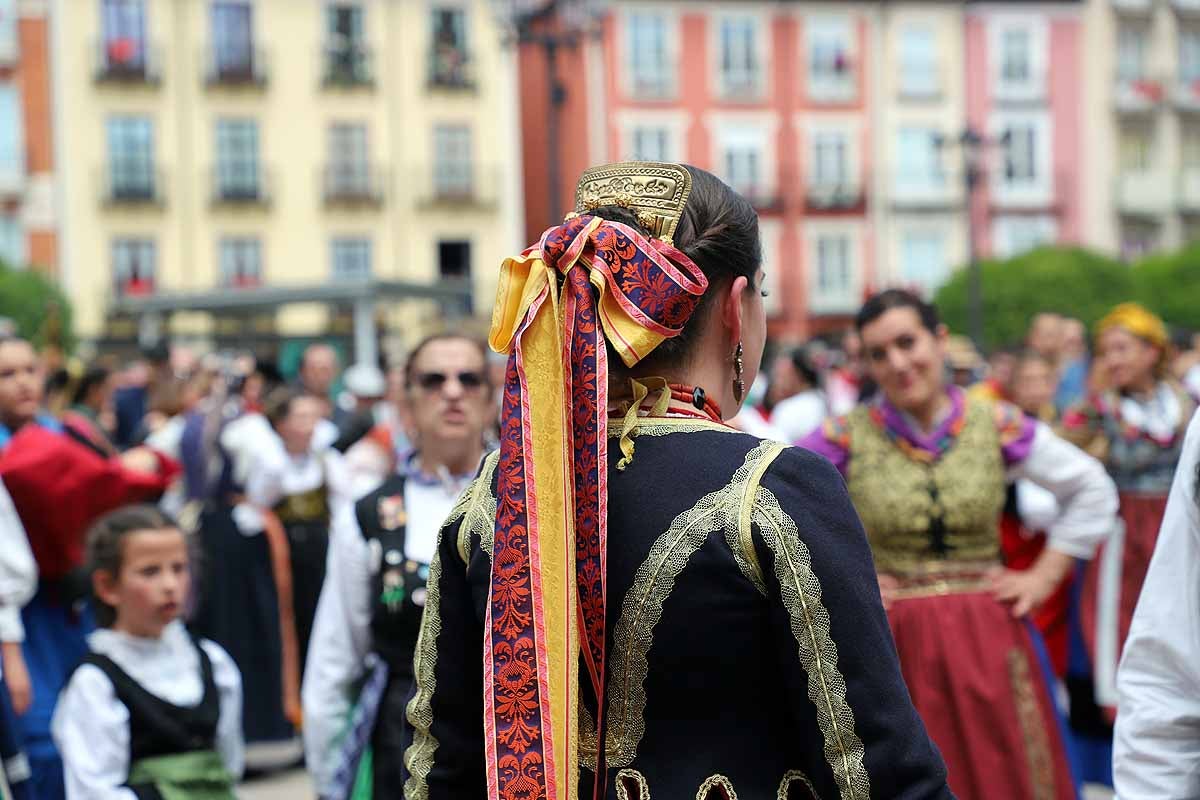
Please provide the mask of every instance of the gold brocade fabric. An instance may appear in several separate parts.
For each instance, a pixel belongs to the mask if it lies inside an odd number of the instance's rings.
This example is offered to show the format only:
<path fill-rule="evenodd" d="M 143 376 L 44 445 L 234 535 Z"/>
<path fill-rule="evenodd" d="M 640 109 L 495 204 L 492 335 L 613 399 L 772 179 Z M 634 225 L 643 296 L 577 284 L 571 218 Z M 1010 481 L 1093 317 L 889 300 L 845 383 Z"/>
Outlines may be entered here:
<path fill-rule="evenodd" d="M 854 504 L 866 529 L 878 571 L 901 576 L 922 573 L 931 562 L 996 562 L 999 558 L 998 520 L 1005 500 L 1005 469 L 991 404 L 968 399 L 963 428 L 950 448 L 930 464 L 911 459 L 870 416 L 869 408 L 860 406 L 849 415 L 850 451 L 848 486 Z"/>
<path fill-rule="evenodd" d="M 330 513 L 327 487 L 323 484 L 307 491 L 287 496 L 274 507 L 274 511 L 282 524 L 287 525 L 296 523 L 320 522 L 329 520 Z"/>

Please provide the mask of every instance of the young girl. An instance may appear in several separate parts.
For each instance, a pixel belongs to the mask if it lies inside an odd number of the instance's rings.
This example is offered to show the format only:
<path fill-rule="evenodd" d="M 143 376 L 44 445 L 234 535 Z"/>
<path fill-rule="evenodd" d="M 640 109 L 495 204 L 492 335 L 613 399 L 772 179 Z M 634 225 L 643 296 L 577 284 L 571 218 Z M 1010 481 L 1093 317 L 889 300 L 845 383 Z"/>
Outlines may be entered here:
<path fill-rule="evenodd" d="M 88 553 L 99 629 L 88 638 L 90 652 L 71 677 L 54 714 L 52 731 L 65 765 L 67 798 L 198 800 L 234 798 L 232 787 L 243 766 L 240 675 L 230 657 L 214 643 L 193 638 L 179 619 L 191 581 L 187 541 L 175 522 L 151 505 L 125 506 L 100 519 L 88 534 Z"/>

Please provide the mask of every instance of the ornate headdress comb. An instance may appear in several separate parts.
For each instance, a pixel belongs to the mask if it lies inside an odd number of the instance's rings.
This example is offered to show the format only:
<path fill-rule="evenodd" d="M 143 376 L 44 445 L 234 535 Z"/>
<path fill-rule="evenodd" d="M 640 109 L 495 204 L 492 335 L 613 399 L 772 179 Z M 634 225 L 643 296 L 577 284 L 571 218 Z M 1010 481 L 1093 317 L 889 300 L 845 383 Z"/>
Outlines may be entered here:
<path fill-rule="evenodd" d="M 621 162 L 591 168 L 584 172 L 577 185 L 575 213 L 582 214 L 607 206 L 621 206 L 634 212 L 640 225 L 645 228 L 656 238 L 673 245 L 673 238 L 692 188 L 691 173 L 680 164 L 651 162 Z"/>

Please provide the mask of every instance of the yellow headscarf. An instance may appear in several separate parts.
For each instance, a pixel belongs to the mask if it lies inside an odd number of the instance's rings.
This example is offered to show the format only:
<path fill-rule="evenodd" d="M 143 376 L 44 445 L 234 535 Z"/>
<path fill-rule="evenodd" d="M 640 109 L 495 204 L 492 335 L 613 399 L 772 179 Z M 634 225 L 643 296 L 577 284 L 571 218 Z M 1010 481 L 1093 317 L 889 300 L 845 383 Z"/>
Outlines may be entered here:
<path fill-rule="evenodd" d="M 1110 329 L 1119 327 L 1154 346 L 1165 351 L 1169 343 L 1168 332 L 1163 320 L 1137 303 L 1129 302 L 1118 305 L 1097 323 L 1096 334 L 1097 339 Z"/>

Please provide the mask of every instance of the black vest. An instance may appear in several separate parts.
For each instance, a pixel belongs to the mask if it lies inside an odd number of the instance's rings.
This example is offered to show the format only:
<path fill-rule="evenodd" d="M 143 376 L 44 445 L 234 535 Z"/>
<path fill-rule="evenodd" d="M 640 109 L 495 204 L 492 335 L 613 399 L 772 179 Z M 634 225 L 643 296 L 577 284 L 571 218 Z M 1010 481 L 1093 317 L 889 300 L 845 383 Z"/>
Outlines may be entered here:
<path fill-rule="evenodd" d="M 209 656 L 194 638 L 200 661 L 203 692 L 200 702 L 194 706 L 177 706 L 162 699 L 145 689 L 108 657 L 97 653 L 89 653 L 80 663 L 93 665 L 102 671 L 113 684 L 117 698 L 129 711 L 130 765 L 147 758 L 197 751 L 213 750 L 220 713 L 219 697 Z"/>
<path fill-rule="evenodd" d="M 355 510 L 360 530 L 370 549 L 372 605 L 371 629 L 374 649 L 387 663 L 392 681 L 411 679 L 414 654 L 426 597 L 428 573 L 428 565 L 405 557 L 407 514 L 404 497 L 405 479 L 399 474 L 385 481 L 380 488 L 358 501 Z"/>

